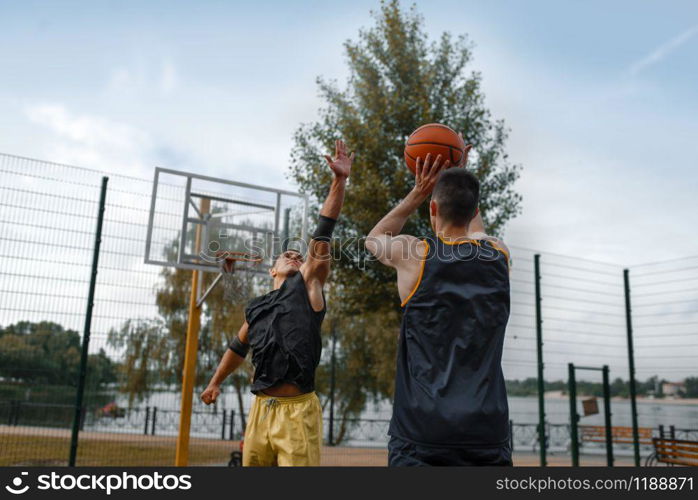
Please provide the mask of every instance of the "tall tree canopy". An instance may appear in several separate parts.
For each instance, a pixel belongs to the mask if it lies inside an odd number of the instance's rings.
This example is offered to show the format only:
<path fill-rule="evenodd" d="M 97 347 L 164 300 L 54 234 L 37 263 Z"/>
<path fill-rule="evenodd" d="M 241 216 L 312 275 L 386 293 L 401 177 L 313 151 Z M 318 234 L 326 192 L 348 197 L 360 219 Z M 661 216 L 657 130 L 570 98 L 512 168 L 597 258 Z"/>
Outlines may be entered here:
<path fill-rule="evenodd" d="M 383 2 L 374 16 L 374 26 L 359 31 L 358 40 L 349 40 L 344 45 L 349 72 L 348 80 L 343 88 L 334 82 L 318 78 L 319 93 L 324 102 L 317 121 L 301 125 L 295 133 L 290 166 L 291 177 L 319 203 L 325 196 L 332 177 L 322 155 L 332 150 L 335 139 L 342 138 L 356 154 L 341 219 L 335 232 L 344 250 L 341 259 L 333 263 L 333 284 L 328 313 L 338 321 L 340 352 L 337 359 L 343 363 L 341 380 L 337 380 L 338 405 L 350 415 L 362 411 L 366 391 L 379 397 L 392 395 L 399 303 L 393 270 L 366 260 L 361 238 L 408 193 L 415 181 L 402 160 L 406 138 L 420 125 L 439 121 L 462 133 L 466 141 L 475 145 L 469 166 L 481 181 L 481 212 L 490 233 L 498 235 L 506 222 L 519 213 L 521 198 L 513 189 L 521 168 L 509 162 L 505 147 L 508 132 L 502 120 L 494 120 L 486 107 L 479 73 L 471 70 L 471 45 L 466 37 L 442 33 L 437 41 L 429 41 L 424 20 L 413 7 L 406 12 L 397 0 Z M 418 236 L 428 233 L 430 227 L 426 203 L 416 216 L 409 220 L 404 231 Z"/>
<path fill-rule="evenodd" d="M 469 166 L 481 181 L 481 212 L 489 231 L 496 235 L 519 210 L 521 198 L 513 189 L 520 169 L 509 161 L 504 147 L 508 132 L 502 120 L 494 120 L 486 107 L 479 73 L 469 70 L 472 53 L 467 37 L 443 33 L 437 42 L 429 42 L 423 19 L 414 8 L 405 13 L 397 0 L 382 3 L 379 12 L 374 13 L 375 23 L 370 29 L 360 30 L 358 40 L 344 43 L 350 76 L 344 88 L 322 78 L 318 79 L 319 91 L 326 104 L 319 111 L 319 121 L 301 125 L 295 134 L 295 143 L 291 156 L 291 177 L 318 201 L 323 199 L 330 183 L 331 172 L 327 169 L 323 155 L 332 150 L 335 139 L 342 138 L 357 155 L 337 234 L 341 238 L 360 238 L 368 234 L 373 225 L 405 196 L 413 184 L 413 176 L 404 165 L 403 150 L 406 139 L 418 126 L 433 122 L 443 123 L 464 134 L 466 142 L 474 144 L 475 152 Z M 358 312 L 399 307 L 392 270 L 375 264 L 362 271 L 363 259 L 345 256 L 335 266 L 334 279 L 342 285 L 343 303 Z M 407 222 L 405 232 L 420 236 L 431 230 L 425 203 L 418 215 Z M 359 242 L 354 248 L 363 249 Z"/>

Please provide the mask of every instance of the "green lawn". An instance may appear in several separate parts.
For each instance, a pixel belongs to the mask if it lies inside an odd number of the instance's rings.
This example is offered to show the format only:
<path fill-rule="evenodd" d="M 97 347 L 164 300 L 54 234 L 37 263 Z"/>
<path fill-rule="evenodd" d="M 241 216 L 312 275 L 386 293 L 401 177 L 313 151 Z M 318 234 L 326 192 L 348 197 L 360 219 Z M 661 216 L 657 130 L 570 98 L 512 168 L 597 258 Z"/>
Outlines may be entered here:
<path fill-rule="evenodd" d="M 115 434 L 112 439 L 81 437 L 79 443 L 77 465 L 83 466 L 174 466 L 176 438 L 124 435 Z M 33 466 L 56 466 L 67 465 L 70 442 L 68 437 L 43 436 L 9 433 L 0 435 L 0 466 L 26 465 Z M 231 451 L 239 449 L 236 441 L 222 441 L 194 439 L 189 444 L 189 465 L 213 465 L 227 463 Z"/>

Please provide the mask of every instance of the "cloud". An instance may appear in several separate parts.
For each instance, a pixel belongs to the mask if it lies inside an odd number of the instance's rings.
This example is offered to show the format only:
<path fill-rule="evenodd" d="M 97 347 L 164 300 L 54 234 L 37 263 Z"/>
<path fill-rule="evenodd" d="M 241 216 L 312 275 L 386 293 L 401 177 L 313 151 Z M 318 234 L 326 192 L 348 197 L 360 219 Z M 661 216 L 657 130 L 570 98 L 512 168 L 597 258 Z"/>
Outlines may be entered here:
<path fill-rule="evenodd" d="M 157 60 L 135 61 L 127 67 L 117 67 L 111 70 L 105 90 L 112 96 L 130 96 L 146 94 L 154 98 L 167 97 L 177 90 L 177 85 L 179 81 L 177 67 L 170 58 L 164 58 Z"/>
<path fill-rule="evenodd" d="M 670 54 L 689 41 L 694 36 L 698 33 L 698 24 L 676 36 L 667 42 L 661 45 L 649 53 L 644 57 L 631 65 L 628 71 L 631 75 L 635 76 L 648 67 L 658 63 Z"/>
<path fill-rule="evenodd" d="M 177 76 L 176 69 L 173 63 L 168 60 L 162 62 L 161 68 L 160 83 L 160 88 L 164 95 L 168 95 L 174 91 L 176 87 L 177 83 Z"/>
<path fill-rule="evenodd" d="M 152 140 L 148 134 L 130 125 L 109 120 L 98 116 L 73 113 L 61 104 L 38 104 L 25 107 L 25 113 L 31 122 L 48 128 L 53 134 L 47 154 L 54 161 L 83 165 L 106 170 L 114 169 L 124 173 L 140 175 L 152 168 L 154 145 Z"/>

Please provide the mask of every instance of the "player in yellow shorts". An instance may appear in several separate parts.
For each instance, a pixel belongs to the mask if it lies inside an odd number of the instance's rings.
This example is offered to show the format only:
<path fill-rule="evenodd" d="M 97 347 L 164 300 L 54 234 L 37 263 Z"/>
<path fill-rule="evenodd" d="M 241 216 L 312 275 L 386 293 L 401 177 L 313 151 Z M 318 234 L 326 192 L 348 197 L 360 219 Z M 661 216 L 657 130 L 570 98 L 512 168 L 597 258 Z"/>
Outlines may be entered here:
<path fill-rule="evenodd" d="M 245 310 L 245 321 L 223 357 L 208 386 L 200 396 L 205 404 L 214 403 L 220 392 L 220 386 L 227 376 L 240 366 L 251 347 L 255 370 L 251 389 L 255 396 L 248 420 L 243 451 L 243 466 L 319 466 L 322 435 L 322 413 L 319 401 L 314 391 L 314 375 L 320 360 L 321 346 L 320 329 L 326 310 L 323 287 L 330 273 L 330 238 L 343 204 L 346 180 L 350 174 L 353 155 L 348 156 L 343 141 L 336 141 L 335 158 L 325 157 L 334 175 L 329 193 L 320 212 L 318 226 L 309 244 L 307 260 L 297 251 L 287 251 L 278 257 L 270 272 L 273 279 L 273 291 L 250 301 Z"/>

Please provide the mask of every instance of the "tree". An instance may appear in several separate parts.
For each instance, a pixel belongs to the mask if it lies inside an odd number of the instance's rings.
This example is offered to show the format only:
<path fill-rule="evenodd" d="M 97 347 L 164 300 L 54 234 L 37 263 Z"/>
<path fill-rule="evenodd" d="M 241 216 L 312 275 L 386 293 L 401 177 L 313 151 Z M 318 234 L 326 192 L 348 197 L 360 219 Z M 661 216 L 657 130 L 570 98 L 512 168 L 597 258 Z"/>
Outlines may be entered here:
<path fill-rule="evenodd" d="M 368 233 L 375 223 L 403 198 L 413 184 L 413 177 L 404 165 L 403 148 L 408 135 L 420 125 L 432 122 L 444 123 L 463 133 L 466 141 L 474 144 L 477 152 L 471 160 L 470 168 L 478 175 L 482 187 L 480 208 L 489 231 L 494 234 L 501 232 L 505 223 L 519 212 L 521 198 L 513 189 L 520 168 L 510 163 L 504 147 L 508 132 L 502 120 L 494 120 L 485 105 L 480 73 L 469 71 L 472 46 L 466 37 L 443 33 L 436 43 L 428 41 L 424 20 L 414 8 L 404 11 L 397 0 L 381 3 L 373 26 L 359 31 L 358 40 L 344 43 L 350 76 L 344 89 L 334 82 L 318 78 L 319 93 L 324 102 L 317 121 L 300 125 L 295 134 L 289 175 L 317 202 L 325 197 L 331 174 L 322 157 L 332 148 L 335 139 L 342 138 L 357 155 L 340 222 L 335 232 L 345 250 L 334 264 L 330 313 L 345 325 L 339 341 L 344 355 L 348 360 L 370 351 L 390 361 L 390 368 L 371 375 L 364 371 L 358 382 L 360 387 L 370 386 L 374 375 L 381 394 L 390 395 L 392 385 L 396 330 L 400 305 L 395 291 L 395 272 L 368 259 L 360 239 Z M 405 232 L 420 236 L 430 232 L 426 203 L 407 223 Z M 353 325 L 360 318 L 372 318 L 372 325 L 378 331 L 384 351 L 378 352 L 375 345 L 369 344 L 363 329 Z"/>
<path fill-rule="evenodd" d="M 65 329 L 62 325 L 48 321 L 36 322 L 22 321 L 0 329 L 0 376 L 15 379 L 25 383 L 47 383 L 68 386 L 76 384 L 79 370 L 81 346 L 80 334 L 73 330 Z M 89 384 L 91 388 L 95 389 L 115 380 L 116 366 L 101 349 L 98 354 L 88 355 Z"/>
<path fill-rule="evenodd" d="M 120 349 L 124 349 L 124 360 L 119 367 L 119 390 L 128 395 L 130 407 L 135 401 L 140 400 L 150 393 L 158 382 L 163 383 L 171 381 L 172 371 L 177 359 L 177 349 L 173 347 L 162 321 L 149 319 L 126 320 L 119 330 L 113 329 L 109 332 L 108 342 L 111 346 Z"/>
<path fill-rule="evenodd" d="M 121 370 L 121 391 L 128 395 L 130 404 L 147 396 L 159 385 L 181 387 L 188 320 L 188 311 L 192 277 L 192 271 L 164 267 L 161 273 L 162 281 L 156 292 L 156 302 L 160 317 L 155 319 L 127 320 L 119 330 L 112 330 L 109 334 L 109 345 L 124 349 L 124 360 Z M 215 370 L 228 345 L 244 321 L 244 304 L 231 304 L 224 299 L 223 288 L 220 283 L 207 298 L 202 308 L 195 385 L 202 388 Z M 244 424 L 243 391 L 249 384 L 251 366 L 246 362 L 230 379 L 237 394 L 239 410 Z M 202 286 L 205 290 L 213 281 L 215 274 L 203 273 Z M 165 252 L 175 252 L 178 245 L 176 240 Z"/>
<path fill-rule="evenodd" d="M 685 384 L 686 390 L 685 397 L 690 398 L 694 398 L 698 397 L 698 377 L 687 377 L 685 380 Z"/>

